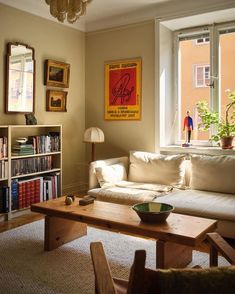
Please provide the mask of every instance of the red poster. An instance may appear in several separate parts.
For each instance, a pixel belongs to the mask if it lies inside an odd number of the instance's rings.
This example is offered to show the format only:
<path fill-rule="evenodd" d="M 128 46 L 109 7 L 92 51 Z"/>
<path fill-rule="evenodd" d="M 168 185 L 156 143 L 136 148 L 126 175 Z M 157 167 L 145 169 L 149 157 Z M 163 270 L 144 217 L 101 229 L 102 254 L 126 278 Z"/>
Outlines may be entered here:
<path fill-rule="evenodd" d="M 136 60 L 131 60 L 119 62 L 113 62 L 105 64 L 105 119 L 116 120 L 135 120 L 140 119 L 140 104 L 141 64 L 141 60 L 140 59 Z"/>

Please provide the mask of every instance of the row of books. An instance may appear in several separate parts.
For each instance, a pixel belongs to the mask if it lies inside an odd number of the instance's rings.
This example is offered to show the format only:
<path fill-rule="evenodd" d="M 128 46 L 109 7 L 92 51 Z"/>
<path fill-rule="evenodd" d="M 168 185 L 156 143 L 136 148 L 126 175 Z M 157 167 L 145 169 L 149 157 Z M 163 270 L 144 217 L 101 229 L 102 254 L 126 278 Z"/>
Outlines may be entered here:
<path fill-rule="evenodd" d="M 8 161 L 2 160 L 0 160 L 0 179 L 6 179 L 8 176 Z"/>
<path fill-rule="evenodd" d="M 43 177 L 39 177 L 25 180 L 12 180 L 11 187 L 12 206 L 12 210 L 15 210 L 29 207 L 31 204 L 40 202 L 56 198 L 61 195 L 60 182 L 60 174 L 58 173 L 56 174 L 48 175 Z"/>
<path fill-rule="evenodd" d="M 16 144 L 12 146 L 12 150 L 11 154 L 14 156 L 28 155 L 32 155 L 36 153 L 35 152 L 34 148 L 32 144 Z"/>
<path fill-rule="evenodd" d="M 7 145 L 8 147 L 7 142 L 7 138 L 5 135 L 4 137 L 0 137 L 0 158 L 8 157 L 7 156 Z"/>
<path fill-rule="evenodd" d="M 0 213 L 4 213 L 9 212 L 9 187 L 7 186 L 0 186 Z"/>
<path fill-rule="evenodd" d="M 12 176 L 17 176 L 27 174 L 40 172 L 50 170 L 53 168 L 52 165 L 52 156 L 50 155 L 46 155 L 48 156 L 36 157 L 32 158 L 28 158 L 18 159 L 12 160 Z"/>
<path fill-rule="evenodd" d="M 47 153 L 52 152 L 58 152 L 60 149 L 60 136 L 59 132 L 50 132 L 49 135 L 30 136 L 28 138 L 27 144 L 32 144 L 35 154 Z"/>

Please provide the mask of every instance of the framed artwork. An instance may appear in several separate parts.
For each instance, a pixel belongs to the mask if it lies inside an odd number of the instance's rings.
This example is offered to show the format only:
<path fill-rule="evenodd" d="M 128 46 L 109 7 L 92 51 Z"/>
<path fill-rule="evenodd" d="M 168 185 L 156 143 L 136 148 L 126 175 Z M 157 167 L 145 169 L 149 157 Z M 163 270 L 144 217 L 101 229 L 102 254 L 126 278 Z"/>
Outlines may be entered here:
<path fill-rule="evenodd" d="M 141 120 L 141 74 L 142 69 L 141 65 L 142 63 L 140 57 L 135 59 L 126 60 L 120 61 L 113 61 L 105 63 L 105 120 Z"/>
<path fill-rule="evenodd" d="M 48 86 L 58 87 L 67 88 L 69 87 L 69 82 L 70 66 L 69 64 L 57 61 L 51 60 L 46 60 L 45 63 L 45 67 L 44 84 Z"/>
<path fill-rule="evenodd" d="M 67 92 L 63 91 L 47 90 L 47 98 L 46 109 L 47 111 L 62 112 L 66 112 L 67 110 L 66 106 L 67 100 Z"/>

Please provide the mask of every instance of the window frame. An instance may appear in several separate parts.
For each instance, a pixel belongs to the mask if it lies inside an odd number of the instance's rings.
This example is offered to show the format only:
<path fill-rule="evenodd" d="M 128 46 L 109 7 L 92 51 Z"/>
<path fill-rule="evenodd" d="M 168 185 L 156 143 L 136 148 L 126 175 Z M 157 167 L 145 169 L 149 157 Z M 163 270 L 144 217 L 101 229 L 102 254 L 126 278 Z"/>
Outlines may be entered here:
<path fill-rule="evenodd" d="M 222 31 L 225 31 L 230 29 L 235 30 L 235 21 L 228 22 L 219 24 L 205 25 L 193 28 L 188 28 L 177 31 L 174 32 L 173 36 L 174 40 L 173 42 L 174 46 L 173 50 L 174 60 L 174 73 L 173 73 L 175 82 L 173 86 L 173 90 L 175 97 L 176 104 L 175 108 L 177 113 L 177 120 L 175 124 L 175 129 L 173 141 L 175 145 L 181 145 L 184 141 L 179 139 L 181 130 L 179 122 L 183 119 L 180 112 L 181 108 L 181 102 L 180 79 L 180 71 L 179 62 L 180 58 L 179 53 L 179 44 L 180 40 L 183 37 L 187 38 L 194 37 L 201 34 L 205 38 L 206 38 L 203 34 L 209 34 L 209 42 L 196 44 L 196 39 L 195 42 L 196 45 L 201 45 L 210 43 L 210 65 L 209 63 L 210 71 L 209 84 L 214 86 L 210 88 L 210 106 L 216 111 L 220 112 L 220 103 L 221 99 L 220 95 L 221 83 L 220 69 L 219 67 L 220 63 L 219 56 L 219 37 Z M 194 146 L 205 146 L 207 147 L 216 146 L 214 142 L 206 141 L 208 140 L 190 140 Z M 196 70 L 194 73 L 194 86 L 196 86 Z M 210 135 L 216 131 L 212 128 L 210 132 L 209 131 Z M 208 66 L 208 64 L 198 64 L 198 66 Z M 205 70 L 203 73 L 204 80 L 205 82 Z"/>

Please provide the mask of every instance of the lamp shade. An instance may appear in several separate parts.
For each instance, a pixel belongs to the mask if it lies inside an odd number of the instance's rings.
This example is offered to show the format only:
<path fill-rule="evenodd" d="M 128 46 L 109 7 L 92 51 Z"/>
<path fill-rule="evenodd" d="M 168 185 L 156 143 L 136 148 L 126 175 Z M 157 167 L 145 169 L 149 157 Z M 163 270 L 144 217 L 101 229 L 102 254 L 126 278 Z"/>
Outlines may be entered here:
<path fill-rule="evenodd" d="M 96 127 L 91 127 L 87 129 L 86 128 L 84 135 L 84 142 L 93 143 L 100 143 L 104 142 L 104 134 L 102 130 Z"/>

